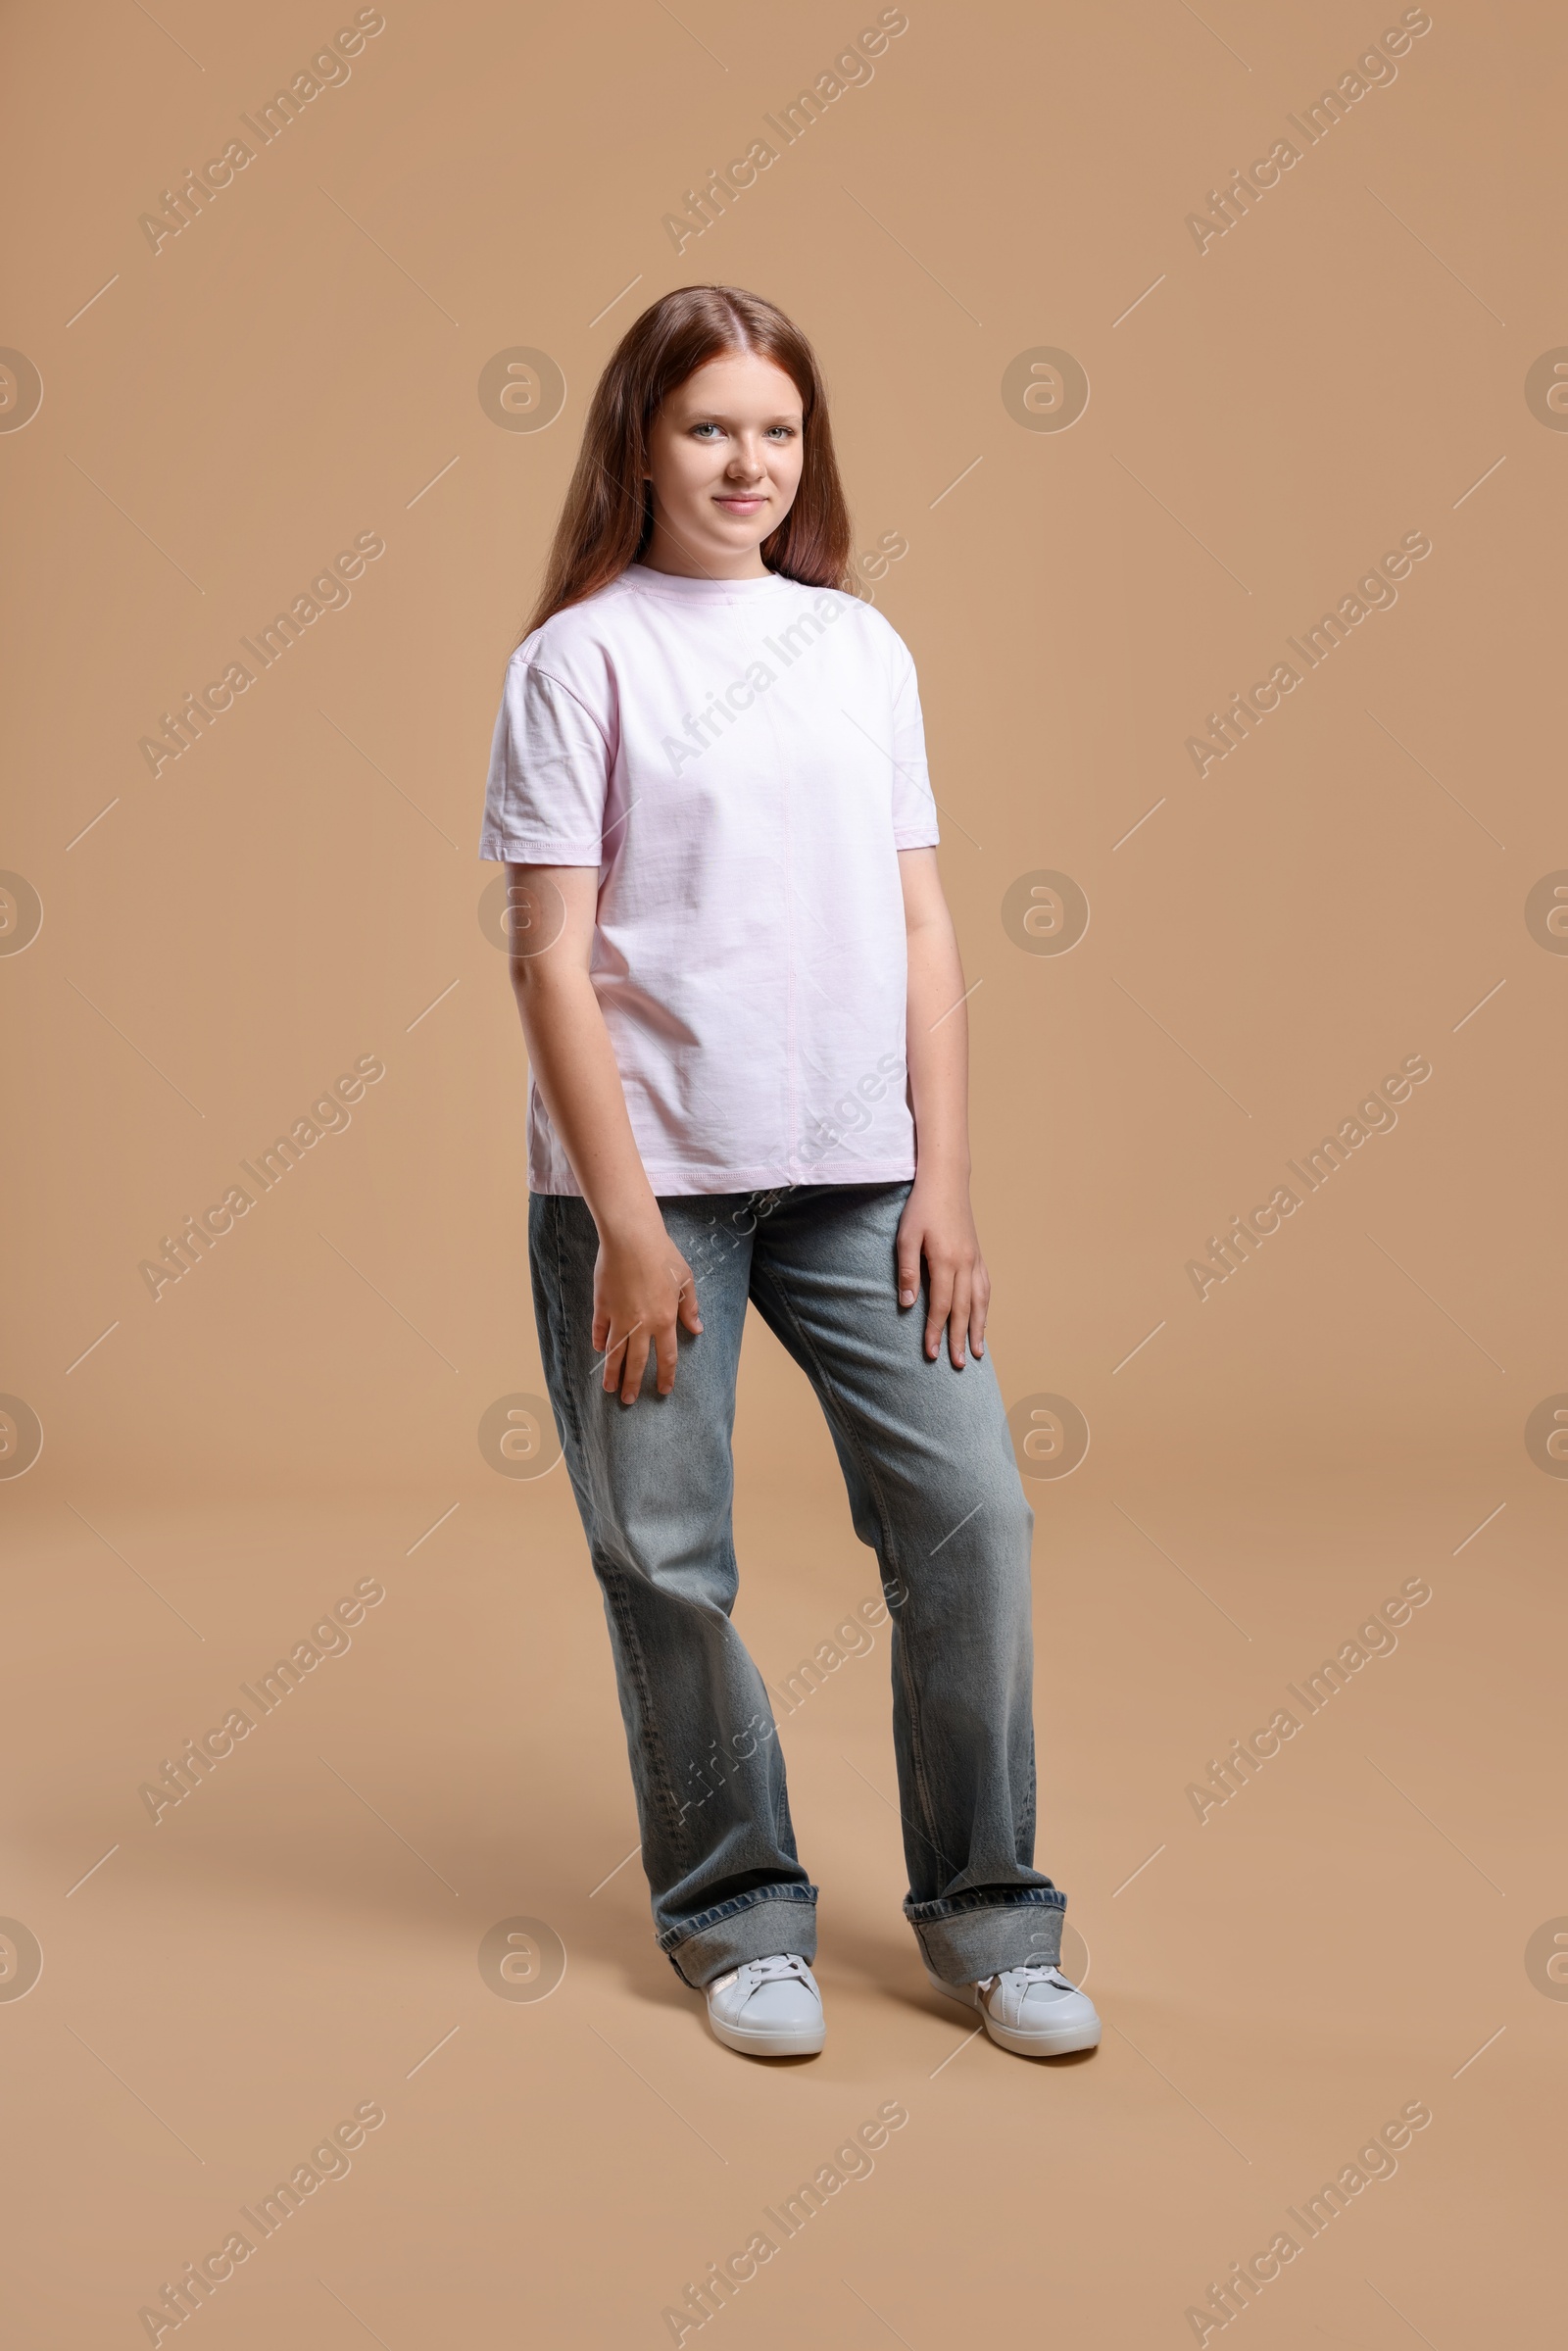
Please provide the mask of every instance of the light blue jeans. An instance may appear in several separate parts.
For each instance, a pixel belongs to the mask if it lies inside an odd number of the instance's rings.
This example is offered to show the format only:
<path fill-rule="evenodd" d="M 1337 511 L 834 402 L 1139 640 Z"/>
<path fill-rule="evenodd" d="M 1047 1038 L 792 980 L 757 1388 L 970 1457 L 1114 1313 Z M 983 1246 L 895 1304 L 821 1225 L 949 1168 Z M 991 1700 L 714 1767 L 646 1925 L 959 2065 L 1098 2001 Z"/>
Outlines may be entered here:
<path fill-rule="evenodd" d="M 900 1310 L 895 1288 L 895 1235 L 910 1185 L 797 1186 L 769 1194 L 667 1196 L 658 1201 L 670 1238 L 694 1269 L 705 1331 L 679 1335 L 675 1389 L 658 1397 L 653 1356 L 634 1406 L 604 1391 L 591 1330 L 597 1229 L 582 1199 L 532 1195 L 529 1254 L 545 1375 L 610 1628 L 659 1943 L 685 1982 L 699 1987 L 746 1961 L 785 1950 L 814 1957 L 816 1889 L 798 1859 L 774 1720 L 760 1676 L 730 1619 L 739 1581 L 732 1536 L 732 1434 L 738 1361 L 749 1299 L 808 1377 L 822 1406 L 845 1477 L 856 1534 L 876 1552 L 890 1614 L 894 1738 L 909 1891 L 904 1907 L 931 1970 L 954 1984 L 1058 1955 L 1065 1895 L 1033 1868 L 1035 1800 L 1029 1557 L 1033 1516 L 1020 1484 L 989 1351 L 960 1370 L 923 1355 L 924 1302 Z"/>

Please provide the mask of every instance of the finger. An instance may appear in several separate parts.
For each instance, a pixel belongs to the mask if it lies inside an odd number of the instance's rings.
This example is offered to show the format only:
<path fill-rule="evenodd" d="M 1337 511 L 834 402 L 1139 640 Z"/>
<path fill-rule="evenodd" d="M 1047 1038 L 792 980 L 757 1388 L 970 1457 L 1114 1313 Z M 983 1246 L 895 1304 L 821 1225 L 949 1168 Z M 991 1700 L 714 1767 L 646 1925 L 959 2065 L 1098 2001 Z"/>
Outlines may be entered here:
<path fill-rule="evenodd" d="M 665 1396 L 671 1393 L 675 1382 L 677 1358 L 676 1321 L 672 1320 L 657 1329 L 654 1340 L 657 1368 L 656 1388 L 659 1395 Z"/>
<path fill-rule="evenodd" d="M 621 1401 L 629 1405 L 635 1402 L 640 1391 L 650 1349 L 650 1337 L 645 1325 L 630 1336 L 627 1343 L 624 1369 L 620 1387 Z"/>
<path fill-rule="evenodd" d="M 620 1385 L 624 1370 L 625 1357 L 624 1350 L 642 1325 L 640 1320 L 617 1332 L 607 1312 L 606 1319 L 606 1344 L 603 1367 L 603 1385 L 607 1391 L 612 1391 Z"/>
<path fill-rule="evenodd" d="M 597 1305 L 594 1310 L 591 1331 L 591 1343 L 595 1351 L 601 1351 L 605 1348 L 610 1335 L 611 1319 L 607 1309 Z"/>
<path fill-rule="evenodd" d="M 925 1353 L 934 1361 L 940 1350 L 941 1334 L 948 1318 L 953 1296 L 954 1283 L 953 1268 L 947 1263 L 932 1265 L 928 1262 L 930 1279 L 929 1290 L 930 1294 L 925 1335 Z"/>
<path fill-rule="evenodd" d="M 965 1266 L 956 1276 L 948 1325 L 950 1357 L 955 1367 L 961 1370 L 965 1364 L 971 1298 L 971 1277 L 969 1269 Z"/>
<path fill-rule="evenodd" d="M 971 1352 L 978 1357 L 984 1354 L 984 1336 L 988 1315 L 990 1289 L 989 1276 L 981 1264 L 976 1270 L 971 1298 L 969 1326 Z"/>
<path fill-rule="evenodd" d="M 704 1328 L 697 1297 L 696 1283 L 689 1266 L 681 1268 L 684 1279 L 679 1274 L 680 1286 L 677 1308 L 677 1319 L 692 1335 L 700 1334 Z"/>
<path fill-rule="evenodd" d="M 920 1234 L 912 1228 L 906 1231 L 901 1225 L 896 1244 L 897 1286 L 900 1307 L 905 1308 L 913 1305 L 918 1296 L 920 1280 Z"/>

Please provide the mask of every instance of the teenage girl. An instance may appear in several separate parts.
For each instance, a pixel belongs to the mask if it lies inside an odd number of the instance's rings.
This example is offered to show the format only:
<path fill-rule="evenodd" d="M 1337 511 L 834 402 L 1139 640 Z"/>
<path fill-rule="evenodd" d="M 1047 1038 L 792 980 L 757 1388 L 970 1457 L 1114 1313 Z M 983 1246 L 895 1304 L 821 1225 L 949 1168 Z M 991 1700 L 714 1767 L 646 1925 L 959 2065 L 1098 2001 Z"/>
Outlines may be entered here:
<path fill-rule="evenodd" d="M 898 633 L 851 588 L 850 529 L 817 361 L 801 331 L 769 302 L 730 287 L 671 291 L 632 324 L 599 381 L 536 611 L 509 668 L 494 739 L 480 856 L 509 865 L 514 980 L 529 1060 L 529 1256 L 544 1373 L 610 1627 L 658 1940 L 728 2047 L 767 2057 L 815 2053 L 825 2034 L 813 1960 L 817 1889 L 798 1858 L 775 1727 L 761 1678 L 734 1628 L 731 1433 L 742 1330 L 750 1301 L 812 1382 L 840 1457 L 858 1536 L 876 1550 L 892 1628 L 893 1720 L 912 1927 L 933 1986 L 973 2008 L 1003 2048 L 1042 2056 L 1094 2047 L 1101 2021 L 1057 1967 L 1065 1895 L 1036 1869 L 1028 1508 L 984 1338 L 990 1289 L 968 1199 L 965 982 L 940 880 L 915 669 Z"/>

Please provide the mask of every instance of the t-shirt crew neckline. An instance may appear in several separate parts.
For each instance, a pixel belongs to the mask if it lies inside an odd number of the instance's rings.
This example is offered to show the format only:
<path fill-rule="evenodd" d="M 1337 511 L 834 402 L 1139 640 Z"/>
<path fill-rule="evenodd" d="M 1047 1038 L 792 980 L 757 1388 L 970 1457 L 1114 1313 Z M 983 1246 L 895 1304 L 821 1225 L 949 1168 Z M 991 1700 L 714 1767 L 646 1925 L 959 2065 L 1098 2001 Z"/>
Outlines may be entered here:
<path fill-rule="evenodd" d="M 692 603 L 753 599 L 803 586 L 781 574 L 769 572 L 760 577 L 727 579 L 666 573 L 635 562 L 622 576 L 627 583 L 642 593 Z"/>

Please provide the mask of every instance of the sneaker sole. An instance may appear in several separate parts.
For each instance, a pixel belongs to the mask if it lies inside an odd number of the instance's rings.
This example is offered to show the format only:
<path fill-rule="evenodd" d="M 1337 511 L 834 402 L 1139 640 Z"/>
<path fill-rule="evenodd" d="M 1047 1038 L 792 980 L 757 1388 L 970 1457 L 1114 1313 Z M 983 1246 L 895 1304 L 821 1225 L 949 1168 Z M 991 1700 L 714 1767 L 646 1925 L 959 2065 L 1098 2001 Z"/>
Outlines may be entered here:
<path fill-rule="evenodd" d="M 720 2021 L 710 2010 L 708 2020 L 714 2036 L 724 2045 L 737 2052 L 760 2057 L 798 2057 L 820 2053 L 825 2043 L 825 2024 L 820 2024 L 814 2029 L 786 2033 L 750 2034 Z"/>
<path fill-rule="evenodd" d="M 974 1986 L 951 1984 L 927 1973 L 931 1988 L 978 2013 L 987 2035 L 1008 2052 L 1026 2056 L 1049 2057 L 1075 2053 L 1099 2047 L 1102 2037 L 1102 2023 L 1063 2030 L 1057 2033 L 1022 2033 L 996 2021 L 983 2007 Z"/>

